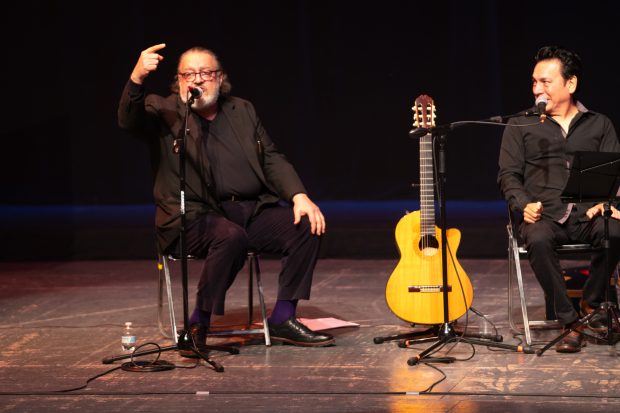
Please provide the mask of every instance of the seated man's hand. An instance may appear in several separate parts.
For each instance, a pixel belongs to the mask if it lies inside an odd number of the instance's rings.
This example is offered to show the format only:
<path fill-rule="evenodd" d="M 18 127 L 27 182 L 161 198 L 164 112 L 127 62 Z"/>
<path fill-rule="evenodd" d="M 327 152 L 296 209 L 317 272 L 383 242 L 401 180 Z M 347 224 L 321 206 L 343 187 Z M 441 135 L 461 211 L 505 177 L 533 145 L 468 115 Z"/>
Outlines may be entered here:
<path fill-rule="evenodd" d="M 586 211 L 586 215 L 590 220 L 598 215 L 602 215 L 604 211 L 604 203 L 600 203 L 590 208 Z M 612 218 L 620 220 L 620 211 L 613 206 L 611 206 L 610 209 L 612 213 L 611 216 Z"/>
<path fill-rule="evenodd" d="M 543 207 L 541 202 L 534 203 L 528 203 L 524 209 L 523 215 L 525 223 L 534 223 L 540 220 L 542 215 Z"/>
<path fill-rule="evenodd" d="M 321 235 L 325 232 L 326 226 L 325 219 L 318 206 L 312 202 L 306 194 L 298 193 L 292 198 L 294 215 L 294 224 L 298 224 L 304 215 L 308 216 L 311 227 L 311 233 L 317 235 Z"/>

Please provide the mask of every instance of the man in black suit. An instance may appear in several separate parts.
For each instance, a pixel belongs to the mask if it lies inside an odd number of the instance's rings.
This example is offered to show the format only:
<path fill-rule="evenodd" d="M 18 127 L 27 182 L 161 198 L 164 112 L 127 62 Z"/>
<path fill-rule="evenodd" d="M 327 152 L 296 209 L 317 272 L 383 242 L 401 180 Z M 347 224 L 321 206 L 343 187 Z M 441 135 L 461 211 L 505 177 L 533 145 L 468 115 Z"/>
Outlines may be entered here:
<path fill-rule="evenodd" d="M 224 314 L 225 293 L 244 264 L 248 249 L 282 255 L 282 260 L 277 301 L 269 319 L 271 339 L 302 346 L 325 346 L 335 343 L 332 335 L 313 332 L 295 319 L 298 299 L 309 299 L 313 272 L 316 263 L 321 235 L 325 232 L 325 219 L 317 205 L 312 202 L 293 167 L 268 136 L 250 102 L 229 95 L 231 85 L 216 55 L 208 49 L 197 47 L 186 50 L 179 59 L 176 78 L 169 96 L 145 95 L 144 82 L 164 58 L 159 53 L 166 44 L 158 44 L 143 51 L 124 89 L 118 109 L 118 119 L 120 127 L 148 142 L 153 156 L 155 173 L 154 194 L 157 206 L 156 221 L 159 247 L 163 253 L 178 251 L 180 219 L 179 163 L 174 141 L 183 134 L 186 103 L 192 95 L 197 96 L 191 106 L 187 123 L 185 213 L 187 221 L 186 244 L 188 253 L 206 257 L 197 291 L 196 306 L 190 317 L 191 334 L 200 346 L 204 346 L 212 313 Z"/>

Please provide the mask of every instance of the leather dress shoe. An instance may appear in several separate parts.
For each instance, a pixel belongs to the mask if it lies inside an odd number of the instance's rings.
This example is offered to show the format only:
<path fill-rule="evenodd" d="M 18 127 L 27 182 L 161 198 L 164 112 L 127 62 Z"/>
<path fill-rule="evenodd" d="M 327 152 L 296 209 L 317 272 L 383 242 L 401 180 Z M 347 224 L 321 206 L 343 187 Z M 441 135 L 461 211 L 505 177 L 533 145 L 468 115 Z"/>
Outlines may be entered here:
<path fill-rule="evenodd" d="M 269 331 L 272 340 L 299 346 L 312 347 L 321 347 L 331 345 L 335 343 L 335 339 L 332 335 L 325 333 L 318 333 L 311 330 L 293 317 L 282 323 L 277 325 L 269 324 Z"/>
<path fill-rule="evenodd" d="M 575 353 L 580 351 L 582 347 L 586 347 L 586 343 L 582 334 L 577 330 L 572 331 L 556 344 L 556 352 L 565 353 Z M 581 327 L 578 328 L 581 329 Z"/>
<path fill-rule="evenodd" d="M 205 347 L 207 338 L 207 329 L 204 325 L 197 323 L 190 325 L 190 336 L 197 348 Z"/>
<path fill-rule="evenodd" d="M 184 343 L 179 342 L 179 354 L 183 357 L 192 358 L 196 358 L 197 356 L 191 348 L 195 345 L 197 350 L 204 354 L 208 354 L 209 350 L 206 348 L 207 332 L 207 328 L 201 324 L 195 323 L 190 326 L 189 332 L 188 341 Z"/>

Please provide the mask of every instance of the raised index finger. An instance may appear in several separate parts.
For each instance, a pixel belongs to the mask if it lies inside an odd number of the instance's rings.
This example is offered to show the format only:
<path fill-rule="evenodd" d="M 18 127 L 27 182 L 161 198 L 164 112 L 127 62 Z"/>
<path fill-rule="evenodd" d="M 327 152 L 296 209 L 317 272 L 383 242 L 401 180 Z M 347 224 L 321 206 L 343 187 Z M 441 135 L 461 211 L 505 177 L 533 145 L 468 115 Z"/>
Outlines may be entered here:
<path fill-rule="evenodd" d="M 160 43 L 162 44 L 155 45 L 150 47 L 145 50 L 145 52 L 149 53 L 156 52 L 166 47 L 166 44 L 164 43 Z"/>

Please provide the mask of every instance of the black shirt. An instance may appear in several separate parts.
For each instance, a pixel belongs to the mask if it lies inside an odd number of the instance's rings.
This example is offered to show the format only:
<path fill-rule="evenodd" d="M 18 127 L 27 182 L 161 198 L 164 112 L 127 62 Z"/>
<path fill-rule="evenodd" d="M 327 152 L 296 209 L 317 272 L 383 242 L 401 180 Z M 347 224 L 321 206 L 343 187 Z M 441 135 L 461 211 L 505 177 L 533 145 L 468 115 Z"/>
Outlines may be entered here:
<path fill-rule="evenodd" d="M 243 149 L 233 131 L 232 126 L 225 114 L 221 112 L 211 121 L 201 118 L 203 142 L 203 149 L 206 144 L 206 151 L 215 188 L 216 195 L 219 200 L 227 200 L 233 197 L 248 200 L 257 199 L 259 194 L 264 190 L 260 180 L 243 154 Z"/>
<path fill-rule="evenodd" d="M 564 215 L 567 207 L 560 198 L 569 176 L 569 169 L 575 151 L 591 151 L 620 152 L 620 145 L 613 124 L 606 116 L 588 110 L 578 102 L 579 111 L 570 123 L 568 132 L 565 137 L 561 126 L 549 116 L 543 124 L 539 123 L 537 118 L 524 116 L 511 119 L 504 132 L 500 151 L 498 181 L 501 190 L 512 209 L 522 212 L 527 204 L 540 201 L 543 205 L 543 216 L 558 222 Z M 520 127 L 511 125 L 530 125 Z"/>

